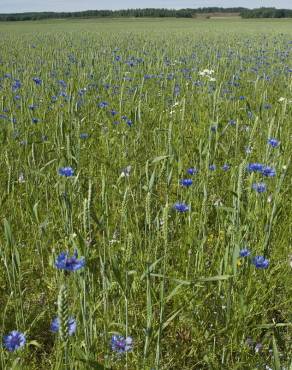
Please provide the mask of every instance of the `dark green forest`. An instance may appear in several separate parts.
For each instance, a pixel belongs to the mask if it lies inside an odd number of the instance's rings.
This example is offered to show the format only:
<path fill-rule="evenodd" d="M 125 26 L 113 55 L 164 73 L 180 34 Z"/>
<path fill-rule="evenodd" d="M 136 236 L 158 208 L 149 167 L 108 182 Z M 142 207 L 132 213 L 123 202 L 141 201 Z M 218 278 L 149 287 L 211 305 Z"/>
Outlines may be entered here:
<path fill-rule="evenodd" d="M 246 9 L 242 11 L 241 11 L 240 15 L 244 18 L 291 18 L 292 16 L 292 10 L 286 9 L 266 8 L 259 8 L 257 9 Z"/>
<path fill-rule="evenodd" d="M 292 17 L 292 10 L 284 9 L 268 8 L 248 9 L 240 7 L 232 8 L 208 7 L 209 8 L 185 9 L 176 10 L 174 9 L 158 9 L 154 8 L 136 9 L 114 10 L 91 10 L 76 12 L 32 12 L 22 13 L 0 14 L 0 21 L 18 21 L 69 18 L 88 18 L 107 17 L 111 18 L 118 17 L 165 17 L 188 18 L 194 18 L 202 14 L 221 13 L 234 13 L 239 14 L 244 18 L 288 18 Z"/>

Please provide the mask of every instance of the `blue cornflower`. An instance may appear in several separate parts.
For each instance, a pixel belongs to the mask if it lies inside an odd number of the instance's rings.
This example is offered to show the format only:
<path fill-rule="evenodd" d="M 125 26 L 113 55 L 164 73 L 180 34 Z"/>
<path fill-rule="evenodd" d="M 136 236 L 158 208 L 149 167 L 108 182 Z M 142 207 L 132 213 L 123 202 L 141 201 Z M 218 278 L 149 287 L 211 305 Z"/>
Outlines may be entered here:
<path fill-rule="evenodd" d="M 8 335 L 4 336 L 3 343 L 4 341 L 4 346 L 5 346 L 7 350 L 11 352 L 16 350 L 24 346 L 26 342 L 26 339 L 24 334 L 18 331 L 14 330 L 15 331 L 11 331 Z"/>
<path fill-rule="evenodd" d="M 12 85 L 12 89 L 14 92 L 18 90 L 21 86 L 21 81 L 17 79 L 15 79 L 13 84 Z"/>
<path fill-rule="evenodd" d="M 127 64 L 131 67 L 133 67 L 135 65 L 134 61 L 129 61 L 125 63 Z"/>
<path fill-rule="evenodd" d="M 276 174 L 276 172 L 274 168 L 267 166 L 263 168 L 262 173 L 265 176 L 270 177 L 274 177 Z"/>
<path fill-rule="evenodd" d="M 85 260 L 84 258 L 78 259 L 78 253 L 76 249 L 72 257 L 69 257 L 69 256 L 68 252 L 62 252 L 57 258 L 55 265 L 56 268 L 68 271 L 75 271 L 80 269 L 84 267 L 85 265 Z"/>
<path fill-rule="evenodd" d="M 177 83 L 174 88 L 174 94 L 175 96 L 179 95 L 180 91 L 180 87 Z"/>
<path fill-rule="evenodd" d="M 188 174 L 193 175 L 197 174 L 198 173 L 198 169 L 194 168 L 188 168 L 187 171 Z"/>
<path fill-rule="evenodd" d="M 193 184 L 193 180 L 189 179 L 184 179 L 180 180 L 180 185 L 185 186 L 183 187 L 188 187 L 192 185 Z"/>
<path fill-rule="evenodd" d="M 87 133 L 81 133 L 80 135 L 80 139 L 85 139 L 89 138 L 89 134 Z"/>
<path fill-rule="evenodd" d="M 113 124 L 117 125 L 121 123 L 119 121 L 115 121 L 114 120 Z"/>
<path fill-rule="evenodd" d="M 212 132 L 216 132 L 218 128 L 218 126 L 216 125 L 212 125 L 210 128 L 210 129 Z"/>
<path fill-rule="evenodd" d="M 132 120 L 128 119 L 126 122 L 126 123 L 130 128 L 133 124 Z"/>
<path fill-rule="evenodd" d="M 68 333 L 70 336 L 74 334 L 76 331 L 77 326 L 76 321 L 73 317 L 69 317 L 68 322 Z M 51 327 L 50 328 L 52 332 L 56 333 L 59 331 L 60 323 L 60 319 L 57 317 L 56 317 L 52 320 L 51 325 Z"/>
<path fill-rule="evenodd" d="M 264 167 L 264 165 L 260 163 L 251 163 L 247 165 L 247 170 L 250 172 L 262 172 Z"/>
<path fill-rule="evenodd" d="M 133 341 L 131 337 L 125 337 L 118 335 L 113 335 L 111 339 L 111 347 L 112 351 L 122 354 L 126 352 L 131 351 L 133 347 Z"/>
<path fill-rule="evenodd" d="M 110 112 L 112 116 L 114 116 L 118 114 L 118 112 L 113 109 L 110 111 Z"/>
<path fill-rule="evenodd" d="M 255 266 L 257 268 L 262 269 L 266 269 L 269 265 L 269 260 L 265 258 L 262 256 L 257 256 L 253 258 L 252 262 Z"/>
<path fill-rule="evenodd" d="M 39 122 L 39 119 L 37 118 L 32 118 L 32 122 L 35 124 Z"/>
<path fill-rule="evenodd" d="M 254 183 L 252 186 L 253 189 L 259 193 L 262 193 L 266 191 L 266 184 L 261 182 L 259 183 Z"/>
<path fill-rule="evenodd" d="M 63 80 L 59 80 L 58 82 L 60 86 L 62 86 L 64 88 L 68 87 L 67 86 L 66 82 Z"/>
<path fill-rule="evenodd" d="M 215 171 L 216 169 L 216 165 L 214 164 L 210 165 L 209 166 L 209 170 L 211 171 Z"/>
<path fill-rule="evenodd" d="M 177 211 L 181 213 L 189 211 L 189 206 L 184 203 L 178 202 L 174 204 L 173 208 Z"/>
<path fill-rule="evenodd" d="M 97 105 L 101 108 L 104 108 L 108 106 L 109 104 L 107 102 L 103 101 L 101 102 Z"/>
<path fill-rule="evenodd" d="M 42 84 L 42 80 L 40 78 L 36 77 L 34 77 L 33 80 L 34 81 L 36 85 L 41 85 Z"/>
<path fill-rule="evenodd" d="M 277 139 L 273 138 L 269 138 L 267 142 L 267 143 L 273 147 L 274 147 L 274 148 L 279 146 L 279 141 Z"/>
<path fill-rule="evenodd" d="M 230 169 L 230 165 L 226 164 L 225 163 L 222 167 L 223 172 L 224 171 L 228 171 Z"/>
<path fill-rule="evenodd" d="M 245 100 L 245 96 L 241 96 L 240 95 L 239 100 Z"/>
<path fill-rule="evenodd" d="M 67 177 L 71 177 L 74 176 L 74 171 L 72 167 L 61 167 L 59 170 L 59 175 Z"/>
<path fill-rule="evenodd" d="M 249 249 L 248 248 L 244 248 L 240 250 L 239 255 L 241 257 L 248 257 L 251 253 Z"/>
<path fill-rule="evenodd" d="M 78 92 L 79 96 L 82 96 L 86 93 L 87 89 L 88 88 L 81 88 L 81 90 L 80 88 Z"/>
<path fill-rule="evenodd" d="M 232 119 L 231 120 L 230 119 L 228 123 L 230 124 L 228 125 L 235 126 L 236 124 L 236 120 Z"/>

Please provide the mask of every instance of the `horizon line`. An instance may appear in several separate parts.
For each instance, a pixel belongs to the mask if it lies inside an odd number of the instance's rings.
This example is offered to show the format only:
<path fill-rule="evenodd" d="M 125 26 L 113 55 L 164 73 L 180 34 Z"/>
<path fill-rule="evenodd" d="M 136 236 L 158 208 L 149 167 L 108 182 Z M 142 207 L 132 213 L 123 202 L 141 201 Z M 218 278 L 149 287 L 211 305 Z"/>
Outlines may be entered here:
<path fill-rule="evenodd" d="M 30 11 L 14 12 L 8 12 L 0 13 L 0 15 L 12 15 L 16 14 L 41 13 L 54 13 L 58 14 L 63 13 L 75 13 L 91 11 L 109 11 L 116 12 L 114 11 L 133 10 L 158 9 L 165 10 L 186 10 L 184 9 L 190 10 L 209 9 L 213 8 L 218 9 L 243 9 L 247 10 L 266 9 L 288 10 L 292 10 L 289 8 L 278 8 L 274 6 L 272 7 L 257 7 L 253 8 L 241 6 L 231 6 L 227 7 L 221 6 L 211 6 L 207 7 L 198 7 L 194 8 L 188 7 L 184 8 L 180 8 L 172 7 L 174 8 L 166 7 L 145 7 L 141 8 L 137 7 L 138 8 L 131 7 L 127 8 L 103 9 L 95 9 L 75 10 L 71 10 L 73 11 L 67 10 L 60 11 L 50 10 L 40 10 L 36 11 L 32 10 Z"/>

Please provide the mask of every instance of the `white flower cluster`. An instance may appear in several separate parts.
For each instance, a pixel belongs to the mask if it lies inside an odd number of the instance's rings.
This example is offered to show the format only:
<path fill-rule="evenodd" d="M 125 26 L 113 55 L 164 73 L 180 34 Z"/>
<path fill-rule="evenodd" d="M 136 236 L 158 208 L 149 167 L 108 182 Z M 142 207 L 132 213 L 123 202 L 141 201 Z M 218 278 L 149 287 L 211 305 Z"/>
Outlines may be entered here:
<path fill-rule="evenodd" d="M 199 75 L 203 77 L 205 77 L 209 79 L 209 81 L 214 82 L 216 81 L 216 78 L 212 77 L 213 73 L 214 75 L 214 70 L 204 69 L 204 70 L 199 72 Z"/>
<path fill-rule="evenodd" d="M 283 102 L 292 103 L 292 99 L 288 99 L 284 97 L 280 97 L 278 100 L 278 102 Z"/>

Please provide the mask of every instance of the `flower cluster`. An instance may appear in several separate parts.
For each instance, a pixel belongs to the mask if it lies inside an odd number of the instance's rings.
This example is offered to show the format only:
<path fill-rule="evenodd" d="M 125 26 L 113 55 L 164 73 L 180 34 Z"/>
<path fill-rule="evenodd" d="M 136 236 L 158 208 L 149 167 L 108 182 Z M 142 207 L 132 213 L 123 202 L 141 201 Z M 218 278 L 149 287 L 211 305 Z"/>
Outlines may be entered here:
<path fill-rule="evenodd" d="M 180 185 L 185 187 L 189 187 L 193 184 L 193 180 L 191 179 L 184 179 L 180 180 Z"/>
<path fill-rule="evenodd" d="M 263 256 L 255 256 L 252 261 L 252 262 L 255 266 L 256 268 L 261 269 L 266 269 L 269 265 L 269 260 L 267 259 Z"/>
<path fill-rule="evenodd" d="M 76 321 L 73 317 L 69 317 L 68 322 L 68 333 L 70 336 L 74 334 L 76 331 L 77 326 Z M 59 331 L 60 325 L 60 319 L 57 317 L 56 317 L 52 320 L 51 325 L 51 331 L 55 333 L 56 333 Z"/>
<path fill-rule="evenodd" d="M 267 177 L 272 177 L 276 176 L 276 170 L 273 168 L 269 166 L 266 166 L 260 163 L 251 163 L 247 165 L 247 170 L 250 172 L 257 172 Z"/>
<path fill-rule="evenodd" d="M 259 255 L 252 258 L 252 263 L 256 268 L 260 269 L 264 269 L 268 268 L 269 264 L 269 260 L 267 259 L 263 256 Z M 242 249 L 241 249 L 239 253 L 239 256 L 243 258 L 249 257 L 251 255 L 251 251 L 247 248 L 246 247 Z"/>

